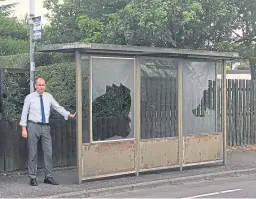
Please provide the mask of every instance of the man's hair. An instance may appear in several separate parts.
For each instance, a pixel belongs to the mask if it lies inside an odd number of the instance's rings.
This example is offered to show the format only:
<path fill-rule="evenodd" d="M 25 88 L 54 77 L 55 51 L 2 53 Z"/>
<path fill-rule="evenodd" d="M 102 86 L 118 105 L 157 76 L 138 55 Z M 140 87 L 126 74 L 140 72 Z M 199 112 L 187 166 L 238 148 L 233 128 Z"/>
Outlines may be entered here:
<path fill-rule="evenodd" d="M 45 82 L 46 84 L 46 81 L 43 77 L 39 76 L 38 75 L 35 79 L 35 83 L 34 83 L 35 85 L 38 79 L 43 79 Z"/>

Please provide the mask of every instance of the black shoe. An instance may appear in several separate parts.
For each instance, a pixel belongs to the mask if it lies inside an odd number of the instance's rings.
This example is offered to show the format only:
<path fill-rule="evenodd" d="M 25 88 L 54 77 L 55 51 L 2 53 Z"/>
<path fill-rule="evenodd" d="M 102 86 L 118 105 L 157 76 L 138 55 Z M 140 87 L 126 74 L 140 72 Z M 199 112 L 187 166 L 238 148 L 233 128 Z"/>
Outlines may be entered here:
<path fill-rule="evenodd" d="M 33 186 L 37 186 L 38 184 L 36 179 L 30 179 L 30 185 Z"/>
<path fill-rule="evenodd" d="M 55 181 L 52 177 L 49 177 L 44 179 L 44 183 L 49 184 L 55 185 L 59 185 L 59 182 Z"/>

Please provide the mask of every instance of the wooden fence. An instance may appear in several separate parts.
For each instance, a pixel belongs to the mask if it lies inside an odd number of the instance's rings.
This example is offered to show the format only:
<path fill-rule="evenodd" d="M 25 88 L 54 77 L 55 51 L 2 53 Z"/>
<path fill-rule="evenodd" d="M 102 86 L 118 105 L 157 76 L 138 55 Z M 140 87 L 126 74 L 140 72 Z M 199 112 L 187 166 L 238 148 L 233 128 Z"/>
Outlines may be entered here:
<path fill-rule="evenodd" d="M 142 77 L 141 82 L 141 139 L 168 137 L 177 136 L 177 78 L 162 78 L 152 77 L 150 78 Z M 256 98 L 252 80 L 236 79 L 227 79 L 227 141 L 228 145 L 232 146 L 250 144 L 256 144 Z M 210 109 L 213 105 L 215 108 L 215 98 L 217 95 L 217 104 L 220 106 L 221 100 L 221 90 L 218 89 L 218 95 L 212 94 L 210 93 L 215 91 L 215 82 L 212 82 L 212 88 L 205 92 L 206 94 L 204 99 L 197 108 L 204 110 L 204 104 Z M 217 125 L 219 131 L 221 127 L 220 121 L 221 115 L 221 107 L 216 107 L 218 116 Z M 203 111 L 199 110 L 200 114 Z M 208 105 L 212 104 L 212 106 Z"/>
<path fill-rule="evenodd" d="M 250 80 L 239 80 L 227 80 L 227 137 L 228 145 L 232 146 L 250 144 L 256 144 L 256 112 L 255 114 L 256 106 L 255 89 L 253 89 L 253 82 Z"/>
<path fill-rule="evenodd" d="M 1 122 L 0 125 L 0 172 L 8 172 L 18 170 L 23 170 L 27 168 L 27 143 L 25 139 L 21 135 L 21 129 L 20 125 L 16 122 Z M 53 148 L 53 166 L 56 167 L 71 166 L 76 165 L 76 125 L 75 120 L 66 121 L 62 119 L 55 119 L 51 121 L 51 129 Z M 43 158 L 42 151 L 39 144 L 38 150 L 39 152 L 38 163 L 39 168 L 42 167 Z"/>
<path fill-rule="evenodd" d="M 172 137 L 177 136 L 177 121 L 178 117 L 177 116 L 178 112 L 177 103 L 177 78 L 162 78 L 154 77 L 148 78 L 142 76 L 141 81 L 141 138 L 144 139 L 157 138 L 168 137 Z"/>

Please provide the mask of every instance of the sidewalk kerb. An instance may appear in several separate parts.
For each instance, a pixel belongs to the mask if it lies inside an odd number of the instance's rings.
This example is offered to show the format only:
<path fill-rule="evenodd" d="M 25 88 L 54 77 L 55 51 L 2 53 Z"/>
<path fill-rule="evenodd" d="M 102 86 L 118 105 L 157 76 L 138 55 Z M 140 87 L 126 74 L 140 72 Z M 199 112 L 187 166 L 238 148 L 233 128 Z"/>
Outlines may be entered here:
<path fill-rule="evenodd" d="M 88 190 L 73 192 L 62 193 L 48 196 L 43 196 L 43 198 L 49 198 L 70 197 L 74 197 L 78 196 L 85 197 L 93 197 L 107 195 L 121 193 L 135 190 L 139 190 L 148 188 L 152 188 L 170 185 L 175 185 L 182 184 L 190 182 L 194 182 L 202 180 L 210 180 L 218 178 L 237 177 L 243 175 L 247 175 L 256 174 L 256 168 L 251 168 L 253 169 L 238 170 L 224 171 L 222 172 L 212 173 L 197 175 L 181 177 L 171 179 L 159 180 L 152 181 L 126 185 L 103 188 Z"/>

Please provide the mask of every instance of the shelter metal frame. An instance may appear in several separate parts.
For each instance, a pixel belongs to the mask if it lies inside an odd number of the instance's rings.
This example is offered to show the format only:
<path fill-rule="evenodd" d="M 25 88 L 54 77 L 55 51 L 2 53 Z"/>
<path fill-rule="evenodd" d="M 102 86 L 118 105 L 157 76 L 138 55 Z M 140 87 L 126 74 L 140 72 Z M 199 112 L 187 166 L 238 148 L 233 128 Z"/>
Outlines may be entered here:
<path fill-rule="evenodd" d="M 228 60 L 236 60 L 240 59 L 238 53 L 228 52 L 199 51 L 183 49 L 160 48 L 152 47 L 130 46 L 99 44 L 77 43 L 68 43 L 64 44 L 56 44 L 39 46 L 37 51 L 42 52 L 62 52 L 75 54 L 76 70 L 76 101 L 77 117 L 76 121 L 77 131 L 77 179 L 79 183 L 85 180 L 125 174 L 134 173 L 138 176 L 140 172 L 178 167 L 181 171 L 183 167 L 194 165 L 208 164 L 221 162 L 225 165 L 227 161 L 226 150 L 226 71 L 225 62 Z M 219 139 L 222 144 L 215 150 L 222 150 L 222 155 L 220 159 L 212 159 L 205 161 L 198 161 L 190 163 L 186 163 L 184 159 L 186 146 L 184 144 L 184 137 L 182 131 L 182 107 L 183 109 L 182 98 L 183 94 L 182 87 L 182 65 L 180 60 L 213 61 L 216 63 L 221 63 L 222 69 L 221 73 L 222 95 L 222 130 L 221 134 L 217 132 L 214 138 Z M 92 88 L 92 58 L 107 57 L 118 59 L 134 59 L 134 104 L 137 104 L 134 107 L 134 138 L 130 139 L 107 141 L 92 141 Z M 172 137 L 148 139 L 145 140 L 141 139 L 141 104 L 141 59 L 146 58 L 151 58 L 168 59 L 172 58 L 178 60 L 178 124 L 178 128 L 177 137 Z M 82 60 L 83 56 L 89 56 L 90 62 L 89 100 L 90 124 L 89 129 L 90 139 L 90 143 L 82 143 L 82 117 Z M 160 163 L 148 154 L 147 150 L 152 150 L 160 147 L 165 149 L 168 157 L 160 157 Z M 104 170 L 98 157 L 104 153 L 97 152 L 104 147 L 112 150 L 108 153 L 104 154 L 112 163 L 106 164 Z M 128 149 L 124 153 L 123 157 L 118 156 L 117 150 Z M 116 155 L 119 162 L 110 158 Z M 143 167 L 143 161 L 151 162 L 153 164 L 145 164 Z M 176 154 L 167 153 L 172 150 L 177 152 Z M 172 160 L 174 161 L 167 164 L 167 162 Z M 131 158 L 127 161 L 125 157 Z M 93 168 L 97 165 L 97 169 Z"/>

